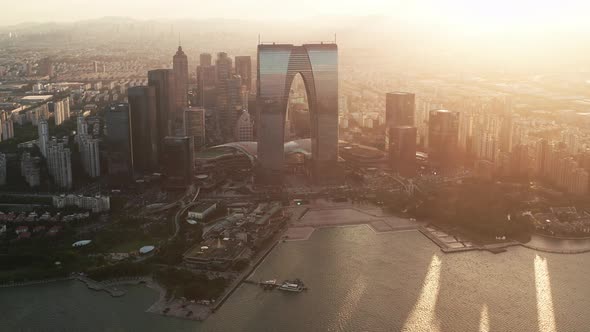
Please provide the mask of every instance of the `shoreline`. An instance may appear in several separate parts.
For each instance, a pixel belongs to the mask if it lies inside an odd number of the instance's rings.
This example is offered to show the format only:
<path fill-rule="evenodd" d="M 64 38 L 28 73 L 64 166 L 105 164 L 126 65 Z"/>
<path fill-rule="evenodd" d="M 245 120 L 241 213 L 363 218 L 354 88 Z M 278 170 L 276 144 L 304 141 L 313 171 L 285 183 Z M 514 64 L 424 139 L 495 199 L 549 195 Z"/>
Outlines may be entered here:
<path fill-rule="evenodd" d="M 207 305 L 181 299 L 166 297 L 167 290 L 151 277 L 138 277 L 122 279 L 112 279 L 98 282 L 81 275 L 76 275 L 65 277 L 6 284 L 0 285 L 0 289 L 4 288 L 26 286 L 63 281 L 77 280 L 85 284 L 89 290 L 104 291 L 113 297 L 124 296 L 128 290 L 121 286 L 143 285 L 158 292 L 158 298 L 144 312 L 188 320 L 203 321 L 218 310 L 226 302 L 245 280 L 251 278 L 258 268 L 281 242 L 302 241 L 308 240 L 317 229 L 347 227 L 365 226 L 377 234 L 410 231 L 416 231 L 432 241 L 444 254 L 472 251 L 487 251 L 495 254 L 507 251 L 509 247 L 520 246 L 534 251 L 557 254 L 575 254 L 590 253 L 590 248 L 583 248 L 571 250 L 550 248 L 514 241 L 482 245 L 473 244 L 469 240 L 444 232 L 437 227 L 423 222 L 395 216 L 391 220 L 389 215 L 375 214 L 354 208 L 354 210 L 373 217 L 354 222 L 350 220 L 342 220 L 345 222 L 337 222 L 326 220 L 325 223 L 316 221 L 306 222 L 305 218 L 308 212 L 317 211 L 307 207 L 303 213 L 275 235 L 272 242 L 255 256 L 248 266 L 236 277 L 213 303 Z M 570 241 L 585 240 L 581 238 L 566 239 L 534 234 L 553 240 Z M 352 209 L 347 206 L 329 208 L 329 210 Z M 299 236 L 286 238 L 285 235 L 295 234 Z M 404 219 L 397 223 L 395 219 Z M 328 210 L 323 207 L 317 210 Z"/>

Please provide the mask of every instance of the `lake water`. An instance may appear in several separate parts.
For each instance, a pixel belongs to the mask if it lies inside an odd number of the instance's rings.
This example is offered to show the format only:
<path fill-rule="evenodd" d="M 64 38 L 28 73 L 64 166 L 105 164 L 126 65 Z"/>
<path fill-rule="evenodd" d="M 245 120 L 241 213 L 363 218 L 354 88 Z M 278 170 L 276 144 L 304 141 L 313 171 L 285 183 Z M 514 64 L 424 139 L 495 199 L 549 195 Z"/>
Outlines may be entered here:
<path fill-rule="evenodd" d="M 519 247 L 510 248 L 507 253 L 497 255 L 478 251 L 450 254 L 444 254 L 419 232 L 377 233 L 364 226 L 317 229 L 309 240 L 280 243 L 252 276 L 254 280 L 301 278 L 311 290 L 299 294 L 265 291 L 253 285 L 243 284 L 218 311 L 203 323 L 164 317 L 143 312 L 159 297 L 157 293 L 142 286 L 133 286 L 123 298 L 113 298 L 106 294 L 89 291 L 80 282 L 64 282 L 47 285 L 0 289 L 0 331 L 52 331 L 73 330 L 98 331 L 399 331 L 588 331 L 590 324 L 590 254 L 568 255 L 546 254 Z"/>

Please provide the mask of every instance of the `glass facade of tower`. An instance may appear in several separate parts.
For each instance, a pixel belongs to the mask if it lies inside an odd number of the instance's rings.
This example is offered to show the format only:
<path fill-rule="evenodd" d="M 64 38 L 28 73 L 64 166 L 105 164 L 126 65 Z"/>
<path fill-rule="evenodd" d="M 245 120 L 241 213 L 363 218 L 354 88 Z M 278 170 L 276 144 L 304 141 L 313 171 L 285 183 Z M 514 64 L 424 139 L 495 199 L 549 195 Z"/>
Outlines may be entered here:
<path fill-rule="evenodd" d="M 289 92 L 294 78 L 297 73 L 301 74 L 305 85 L 309 103 L 311 122 L 312 156 L 312 173 L 316 179 L 329 175 L 334 174 L 338 158 L 338 49 L 336 44 L 309 44 L 298 46 L 288 44 L 258 45 L 257 99 L 259 115 L 258 126 L 258 151 L 259 173 L 258 177 L 263 182 L 275 182 L 279 180 L 283 167 L 283 146 L 285 115 L 287 107 Z"/>
<path fill-rule="evenodd" d="M 458 140 L 459 113 L 446 110 L 432 110 L 429 114 L 429 134 L 428 138 L 429 150 L 429 160 L 433 166 L 443 170 L 452 168 L 456 163 Z"/>
<path fill-rule="evenodd" d="M 105 119 L 107 131 L 105 138 L 107 160 L 109 175 L 116 176 L 120 175 L 128 178 L 132 173 L 133 168 L 132 143 L 129 105 L 125 103 L 121 103 L 108 106 L 105 113 Z"/>

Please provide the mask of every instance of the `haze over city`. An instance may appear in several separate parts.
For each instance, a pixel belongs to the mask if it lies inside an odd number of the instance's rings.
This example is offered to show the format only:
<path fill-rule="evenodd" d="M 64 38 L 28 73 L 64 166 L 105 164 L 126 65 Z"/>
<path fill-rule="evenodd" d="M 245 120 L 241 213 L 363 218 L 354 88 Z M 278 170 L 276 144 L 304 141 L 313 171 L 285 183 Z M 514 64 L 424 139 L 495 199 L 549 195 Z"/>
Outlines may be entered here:
<path fill-rule="evenodd" d="M 0 2 L 0 287 L 0 331 L 424 331 L 584 331 L 590 325 L 587 282 L 590 271 L 590 27 L 587 1 L 388 1 L 384 0 L 348 1 L 187 1 L 23 1 Z"/>

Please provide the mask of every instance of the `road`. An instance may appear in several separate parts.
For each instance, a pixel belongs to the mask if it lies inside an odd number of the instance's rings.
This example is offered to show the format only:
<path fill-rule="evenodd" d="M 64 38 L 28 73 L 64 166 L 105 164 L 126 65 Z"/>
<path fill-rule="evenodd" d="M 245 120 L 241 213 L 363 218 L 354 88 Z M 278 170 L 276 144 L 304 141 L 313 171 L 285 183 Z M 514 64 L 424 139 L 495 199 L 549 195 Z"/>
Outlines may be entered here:
<path fill-rule="evenodd" d="M 180 230 L 180 218 L 186 211 L 187 210 L 194 205 L 196 200 L 199 195 L 200 191 L 200 187 L 198 187 L 195 195 L 190 202 L 185 206 L 181 199 L 180 204 L 180 208 L 177 212 L 174 219 L 175 227 L 175 229 L 174 234 L 167 240 L 169 241 L 173 240 L 178 234 Z"/>

